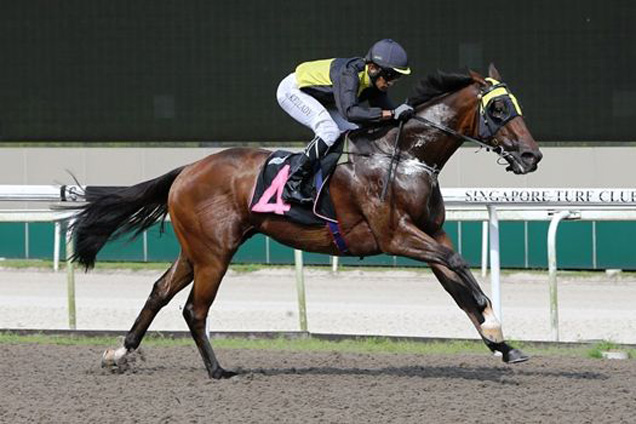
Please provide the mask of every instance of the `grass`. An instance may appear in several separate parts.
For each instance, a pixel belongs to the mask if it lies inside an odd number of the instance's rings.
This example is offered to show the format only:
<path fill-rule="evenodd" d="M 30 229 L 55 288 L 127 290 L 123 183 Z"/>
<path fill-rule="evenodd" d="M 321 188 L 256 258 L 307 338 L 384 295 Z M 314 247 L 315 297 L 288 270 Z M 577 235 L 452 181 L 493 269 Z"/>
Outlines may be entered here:
<path fill-rule="evenodd" d="M 213 339 L 214 346 L 219 348 L 287 351 L 330 351 L 362 353 L 437 354 L 484 353 L 488 350 L 482 342 L 464 341 L 436 342 L 429 343 L 394 341 L 386 337 L 369 338 L 362 340 L 355 340 L 329 341 L 311 337 L 289 338 L 281 336 L 269 339 L 225 338 Z M 0 332 L 0 344 L 27 344 L 78 345 L 92 345 L 115 346 L 121 344 L 120 337 L 90 337 L 70 335 L 57 335 L 41 334 L 21 335 L 9 332 Z M 179 338 L 165 337 L 154 333 L 144 338 L 143 345 L 163 347 L 184 346 L 193 346 L 194 342 L 188 337 Z"/>
<path fill-rule="evenodd" d="M 214 347 L 224 349 L 240 349 L 286 351 L 330 352 L 353 353 L 434 355 L 489 354 L 488 350 L 481 341 L 468 341 L 464 340 L 421 342 L 415 341 L 397 341 L 383 337 L 329 341 L 311 337 L 289 338 L 282 336 L 270 339 L 218 338 L 213 340 Z M 89 337 L 78 335 L 54 335 L 42 334 L 20 335 L 9 332 L 0 332 L 0 344 L 38 344 L 112 347 L 121 345 L 121 337 Z M 560 345 L 536 345 L 525 342 L 511 342 L 512 345 L 533 356 L 559 356 L 601 358 L 601 351 L 620 348 L 616 343 L 604 341 L 591 346 L 587 345 L 564 346 Z M 143 345 L 160 347 L 195 346 L 189 337 L 180 338 L 164 337 L 153 332 L 144 339 Z M 630 358 L 636 358 L 636 348 L 621 348 L 621 350 L 627 350 Z"/>
<path fill-rule="evenodd" d="M 97 262 L 95 269 L 102 270 L 128 270 L 133 271 L 156 270 L 164 270 L 168 268 L 171 263 L 165 262 Z M 53 269 L 53 260 L 29 259 L 6 259 L 0 261 L 0 268 L 9 269 L 44 269 L 49 270 Z M 66 268 L 66 264 L 64 261 L 60 261 L 60 269 L 64 270 Z M 76 268 L 81 268 L 76 264 Z"/>
<path fill-rule="evenodd" d="M 143 271 L 166 270 L 173 263 L 169 262 L 97 262 L 95 266 L 95 270 L 110 271 L 118 270 L 123 271 Z M 0 269 L 30 269 L 53 270 L 53 261 L 49 260 L 31 259 L 5 259 L 0 261 Z M 248 273 L 266 269 L 282 268 L 291 269 L 292 265 L 277 265 L 255 264 L 232 264 L 229 269 L 239 273 Z M 66 262 L 60 261 L 60 270 L 66 270 Z M 76 269 L 83 271 L 83 269 L 76 264 Z"/>
<path fill-rule="evenodd" d="M 165 270 L 171 265 L 171 262 L 108 262 L 102 261 L 96 263 L 95 270 L 101 270 L 108 271 L 113 270 L 136 271 L 142 271 Z M 49 270 L 53 268 L 53 261 L 49 260 L 31 259 L 5 259 L 0 261 L 0 269 L 38 269 Z M 231 264 L 230 270 L 240 273 L 249 273 L 261 270 L 276 269 L 275 268 L 293 270 L 293 264 Z M 339 266 L 339 271 L 344 272 L 353 270 L 371 272 L 381 272 L 401 270 L 405 270 L 405 268 L 377 267 Z M 426 267 L 418 268 L 408 268 L 409 271 L 425 273 L 431 273 L 430 269 Z M 331 266 L 305 266 L 305 269 L 311 269 L 330 270 Z M 60 270 L 66 269 L 66 262 L 60 261 Z"/>
<path fill-rule="evenodd" d="M 636 359 L 636 348 L 625 348 L 616 343 L 609 341 L 602 341 L 597 343 L 593 346 L 587 351 L 587 355 L 592 358 L 602 359 L 602 352 L 607 351 L 616 351 L 614 350 L 626 351 L 630 359 Z"/>
<path fill-rule="evenodd" d="M 30 269 L 28 268 L 39 269 L 48 268 L 52 269 L 54 263 L 51 261 L 36 259 L 29 260 L 19 259 L 4 259 L 0 261 L 0 268 L 15 269 Z M 59 264 L 62 266 L 62 263 Z"/>

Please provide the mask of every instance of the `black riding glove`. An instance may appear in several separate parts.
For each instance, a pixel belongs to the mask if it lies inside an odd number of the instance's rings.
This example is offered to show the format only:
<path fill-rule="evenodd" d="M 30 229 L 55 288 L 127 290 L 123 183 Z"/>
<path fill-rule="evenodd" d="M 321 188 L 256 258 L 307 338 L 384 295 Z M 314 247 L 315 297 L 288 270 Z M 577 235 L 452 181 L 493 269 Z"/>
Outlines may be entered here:
<path fill-rule="evenodd" d="M 400 121 L 406 121 L 411 118 L 414 114 L 414 110 L 411 106 L 406 103 L 404 103 L 400 105 L 394 110 L 393 111 L 393 119 Z"/>

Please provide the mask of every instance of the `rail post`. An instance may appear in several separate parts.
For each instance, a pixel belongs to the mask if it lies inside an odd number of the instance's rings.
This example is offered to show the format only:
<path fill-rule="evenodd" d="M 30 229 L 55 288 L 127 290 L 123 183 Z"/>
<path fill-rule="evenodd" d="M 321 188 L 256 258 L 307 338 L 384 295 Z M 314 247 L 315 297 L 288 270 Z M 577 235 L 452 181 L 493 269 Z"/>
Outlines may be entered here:
<path fill-rule="evenodd" d="M 481 268 L 481 274 L 482 278 L 486 278 L 487 274 L 488 264 L 487 266 L 488 258 L 488 229 L 489 223 L 486 221 L 482 221 L 482 245 Z"/>
<path fill-rule="evenodd" d="M 301 331 L 306 332 L 307 330 L 307 325 L 306 302 L 304 280 L 303 253 L 302 250 L 294 249 L 295 266 L 296 276 L 296 282 L 298 301 L 299 316 L 300 326 Z"/>
<path fill-rule="evenodd" d="M 74 265 L 72 261 L 72 257 L 74 253 L 73 237 L 72 232 L 72 227 L 74 220 L 71 219 L 67 221 L 66 240 L 66 256 L 67 278 L 67 299 L 69 323 L 69 327 L 72 331 L 76 329 L 76 313 L 75 290 Z"/>
<path fill-rule="evenodd" d="M 61 221 L 55 221 L 54 226 L 54 250 L 53 267 L 55 272 L 58 272 L 59 268 L 60 254 L 60 249 L 61 227 Z"/>
<path fill-rule="evenodd" d="M 496 207 L 492 205 L 488 205 L 489 219 L 490 256 L 491 288 L 491 295 L 494 312 L 501 324 L 503 321 L 501 303 L 500 270 L 499 228 L 499 224 Z"/>
<path fill-rule="evenodd" d="M 571 218 L 577 218 L 577 214 L 570 211 L 563 210 L 553 215 L 549 225 L 547 239 L 548 261 L 549 292 L 550 294 L 550 313 L 551 333 L 553 341 L 559 341 L 558 316 L 558 297 L 557 274 L 556 238 L 558 226 L 561 220 Z"/>
<path fill-rule="evenodd" d="M 332 271 L 333 273 L 337 273 L 339 264 L 339 260 L 338 256 L 333 256 L 331 257 L 332 267 Z"/>

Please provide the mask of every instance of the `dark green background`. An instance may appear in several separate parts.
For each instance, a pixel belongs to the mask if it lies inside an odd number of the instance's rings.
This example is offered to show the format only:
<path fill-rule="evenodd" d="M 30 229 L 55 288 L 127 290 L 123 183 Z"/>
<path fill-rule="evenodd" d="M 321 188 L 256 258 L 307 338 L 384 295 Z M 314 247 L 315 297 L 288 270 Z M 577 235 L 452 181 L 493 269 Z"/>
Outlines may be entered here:
<path fill-rule="evenodd" d="M 596 269 L 617 268 L 636 271 L 636 250 L 633 242 L 636 238 L 636 222 L 562 222 L 559 227 L 557 241 L 558 269 Z M 547 240 L 548 222 L 500 222 L 500 265 L 505 268 L 547 268 Z M 53 258 L 54 227 L 52 223 L 28 223 L 28 256 L 25 223 L 0 223 L 0 257 L 11 258 L 44 258 L 49 259 Z M 461 233 L 461 253 L 472 266 L 479 267 L 481 263 L 481 234 L 482 224 L 478 222 L 447 222 L 444 226 L 458 251 Z M 147 232 L 147 261 L 174 261 L 178 254 L 179 247 L 169 222 L 165 224 L 165 234 L 160 235 L 158 223 Z M 142 237 L 132 241 L 117 241 L 108 243 L 98 256 L 99 261 L 144 261 Z M 267 244 L 265 236 L 259 234 L 248 240 L 239 250 L 233 259 L 233 263 L 268 263 Z M 425 264 L 409 259 L 382 255 L 362 259 L 355 257 L 341 257 L 341 263 L 347 265 L 395 266 L 424 266 Z M 292 264 L 294 260 L 293 249 L 269 239 L 269 264 Z M 330 256 L 305 252 L 303 261 L 308 264 L 329 265 Z M 596 234 L 596 265 L 593 258 L 594 230 Z M 63 239 L 60 252 L 64 252 Z M 525 239 L 527 230 L 527 250 Z"/>
<path fill-rule="evenodd" d="M 390 36 L 404 45 L 410 55 L 414 76 L 400 83 L 392 97 L 402 101 L 418 78 L 438 68 L 452 70 L 467 65 L 483 72 L 493 60 L 523 105 L 527 123 L 538 140 L 634 140 L 632 123 L 636 117 L 636 86 L 633 81 L 636 62 L 636 3 L 630 0 L 603 1 L 589 0 L 484 1 L 360 1 L 326 0 L 315 2 L 259 1 L 71 0 L 0 0 L 0 138 L 9 141 L 47 140 L 86 141 L 131 140 L 264 141 L 304 140 L 311 134 L 282 112 L 275 101 L 276 84 L 301 61 L 338 56 L 362 56 L 374 41 Z"/>

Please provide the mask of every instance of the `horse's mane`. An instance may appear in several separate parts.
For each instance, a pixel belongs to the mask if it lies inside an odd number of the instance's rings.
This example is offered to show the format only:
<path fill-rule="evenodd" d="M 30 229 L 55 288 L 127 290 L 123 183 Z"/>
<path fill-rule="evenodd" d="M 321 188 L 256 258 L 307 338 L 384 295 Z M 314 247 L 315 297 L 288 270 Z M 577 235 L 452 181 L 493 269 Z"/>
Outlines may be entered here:
<path fill-rule="evenodd" d="M 411 106 L 415 107 L 443 94 L 454 92 L 469 85 L 474 82 L 467 70 L 460 72 L 448 73 L 438 70 L 435 74 L 431 74 L 426 78 L 419 81 L 415 87 L 412 94 L 407 101 Z"/>

